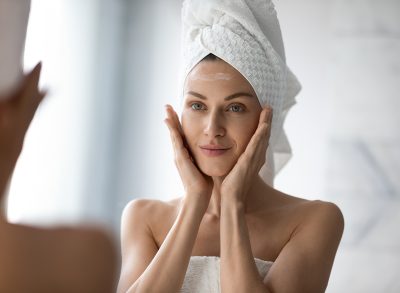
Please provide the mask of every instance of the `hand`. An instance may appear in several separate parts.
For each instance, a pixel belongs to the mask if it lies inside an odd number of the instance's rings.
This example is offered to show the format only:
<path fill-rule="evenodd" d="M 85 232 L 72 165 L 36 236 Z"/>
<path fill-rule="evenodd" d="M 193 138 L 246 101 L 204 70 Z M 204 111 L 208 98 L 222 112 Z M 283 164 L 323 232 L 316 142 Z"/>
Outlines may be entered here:
<path fill-rule="evenodd" d="M 231 198 L 240 202 L 245 203 L 245 199 L 253 180 L 258 174 L 261 168 L 264 164 L 266 160 L 266 153 L 269 143 L 269 139 L 271 130 L 272 114 L 272 108 L 264 108 L 260 114 L 259 123 L 257 128 L 246 148 L 243 154 L 239 158 L 237 162 L 233 168 L 225 178 L 221 184 L 221 198 L 222 200 Z"/>
<path fill-rule="evenodd" d="M 40 103 L 46 94 L 47 93 L 39 91 L 38 86 L 41 70 L 41 63 L 38 63 L 34 69 L 29 74 L 25 75 L 18 89 L 9 97 L 0 101 L 0 155 L 1 169 L 6 165 L 11 167 L 15 164 L 22 150 L 24 138 L 28 128 Z"/>
<path fill-rule="evenodd" d="M 175 155 L 175 163 L 177 168 L 186 192 L 186 196 L 192 197 L 193 195 L 198 200 L 205 204 L 205 208 L 207 208 L 210 199 L 213 186 L 212 180 L 210 177 L 203 174 L 196 165 L 187 145 L 185 139 L 179 119 L 172 106 L 168 105 L 166 106 L 167 118 L 164 120 L 168 127 Z"/>

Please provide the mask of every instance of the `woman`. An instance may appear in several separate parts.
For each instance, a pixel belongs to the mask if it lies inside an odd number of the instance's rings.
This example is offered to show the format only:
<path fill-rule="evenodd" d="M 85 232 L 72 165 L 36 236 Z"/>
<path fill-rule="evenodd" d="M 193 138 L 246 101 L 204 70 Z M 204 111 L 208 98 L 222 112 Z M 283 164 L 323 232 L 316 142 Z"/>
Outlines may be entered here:
<path fill-rule="evenodd" d="M 300 88 L 294 76 L 286 66 L 279 26 L 273 5 L 270 1 L 206 1 L 185 1 L 183 8 L 183 39 L 184 51 L 182 124 L 171 106 L 167 106 L 167 123 L 175 152 L 175 161 L 186 192 L 183 196 L 167 202 L 139 199 L 127 204 L 122 217 L 122 268 L 118 292 L 324 292 L 343 230 L 343 217 L 338 207 L 332 203 L 307 200 L 285 194 L 273 188 L 273 177 L 287 160 L 290 150 L 282 128 L 284 118 Z"/>

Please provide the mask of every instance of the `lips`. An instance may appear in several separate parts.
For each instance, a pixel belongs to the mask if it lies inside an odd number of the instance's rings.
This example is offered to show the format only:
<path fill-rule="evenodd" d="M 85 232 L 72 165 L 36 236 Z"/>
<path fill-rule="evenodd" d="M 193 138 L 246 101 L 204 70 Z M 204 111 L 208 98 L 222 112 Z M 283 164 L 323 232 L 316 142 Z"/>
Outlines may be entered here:
<path fill-rule="evenodd" d="M 203 145 L 199 146 L 201 151 L 204 155 L 212 157 L 219 156 L 220 156 L 227 152 L 230 148 L 231 147 L 226 147 L 219 145 Z"/>

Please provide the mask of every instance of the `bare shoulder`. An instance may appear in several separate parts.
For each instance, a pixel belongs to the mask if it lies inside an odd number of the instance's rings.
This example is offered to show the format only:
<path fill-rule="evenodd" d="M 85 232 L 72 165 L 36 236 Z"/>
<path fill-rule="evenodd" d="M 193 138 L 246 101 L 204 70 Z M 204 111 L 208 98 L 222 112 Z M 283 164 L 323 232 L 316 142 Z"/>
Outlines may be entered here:
<path fill-rule="evenodd" d="M 124 213 L 129 213 L 145 211 L 162 211 L 166 209 L 176 207 L 177 204 L 179 204 L 180 198 L 175 198 L 171 200 L 167 201 L 164 201 L 156 199 L 141 198 L 137 198 L 132 200 L 126 205 L 124 209 Z"/>
<path fill-rule="evenodd" d="M 339 207 L 335 204 L 331 202 L 319 200 L 310 200 L 286 194 L 279 191 L 275 190 L 275 200 L 272 205 L 271 211 L 276 211 L 277 218 L 283 223 L 285 227 L 290 227 L 286 230 L 289 239 L 295 236 L 304 235 L 317 234 L 324 235 L 329 234 L 331 238 L 331 242 L 336 243 L 340 241 L 344 228 L 344 217 Z"/>
<path fill-rule="evenodd" d="M 310 225 L 315 226 L 322 225 L 327 227 L 325 228 L 337 229 L 338 231 L 342 231 L 344 226 L 344 217 L 339 207 L 335 203 L 319 200 L 309 200 L 302 198 L 282 193 L 283 192 L 278 192 L 279 204 L 275 205 L 284 210 L 295 218 L 296 222 L 300 225 Z"/>
<path fill-rule="evenodd" d="M 307 200 L 283 195 L 280 205 L 283 215 L 290 220 L 289 238 L 284 245 L 274 263 L 274 267 L 264 280 L 268 287 L 273 291 L 282 290 L 282 292 L 299 292 L 299 287 L 301 292 L 324 292 L 326 288 L 335 257 L 342 235 L 344 227 L 344 219 L 340 208 L 334 203 L 318 200 Z M 286 269 L 290 266 L 290 270 Z"/>
<path fill-rule="evenodd" d="M 336 231 L 338 235 L 343 233 L 344 225 L 344 218 L 342 213 L 339 207 L 334 203 L 325 201 L 317 200 L 312 201 L 307 201 L 302 208 L 302 213 L 304 213 L 304 220 L 303 224 L 309 226 L 317 228 L 322 228 L 331 232 Z"/>
<path fill-rule="evenodd" d="M 169 230 L 178 213 L 181 200 L 178 197 L 168 201 L 164 201 L 155 199 L 146 199 L 138 198 L 140 199 L 135 199 L 129 202 L 124 209 L 122 216 L 122 229 L 129 239 L 133 239 L 140 236 L 138 235 L 132 235 L 133 232 L 143 231 L 152 237 L 159 247 L 165 231 Z"/>
<path fill-rule="evenodd" d="M 306 200 L 302 201 L 298 201 L 295 208 L 295 219 L 293 229 L 290 238 L 299 247 L 310 247 L 314 255 L 319 255 L 315 252 L 318 251 L 327 259 L 330 254 L 332 261 L 341 240 L 344 229 L 344 217 L 339 207 L 335 203 L 319 200 Z"/>
<path fill-rule="evenodd" d="M 130 219 L 134 220 L 135 218 L 139 218 L 143 220 L 149 221 L 160 216 L 166 217 L 165 216 L 175 212 L 178 207 L 180 202 L 180 198 L 176 198 L 169 201 L 165 201 L 154 199 L 137 198 L 131 201 L 125 206 L 122 217 L 125 219 Z"/>

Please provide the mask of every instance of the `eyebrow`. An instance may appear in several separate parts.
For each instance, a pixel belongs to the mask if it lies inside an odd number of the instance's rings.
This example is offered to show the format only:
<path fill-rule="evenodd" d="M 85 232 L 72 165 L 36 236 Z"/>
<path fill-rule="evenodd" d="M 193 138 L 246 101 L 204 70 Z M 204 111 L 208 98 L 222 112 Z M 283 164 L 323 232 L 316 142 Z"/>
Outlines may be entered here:
<path fill-rule="evenodd" d="M 244 96 L 249 97 L 255 97 L 251 94 L 243 92 L 239 92 L 228 96 L 223 99 L 226 100 L 226 101 L 234 99 L 238 97 Z M 188 91 L 187 94 L 195 96 L 201 99 L 205 100 L 208 99 L 204 96 L 196 92 L 190 91 Z"/>

